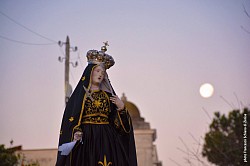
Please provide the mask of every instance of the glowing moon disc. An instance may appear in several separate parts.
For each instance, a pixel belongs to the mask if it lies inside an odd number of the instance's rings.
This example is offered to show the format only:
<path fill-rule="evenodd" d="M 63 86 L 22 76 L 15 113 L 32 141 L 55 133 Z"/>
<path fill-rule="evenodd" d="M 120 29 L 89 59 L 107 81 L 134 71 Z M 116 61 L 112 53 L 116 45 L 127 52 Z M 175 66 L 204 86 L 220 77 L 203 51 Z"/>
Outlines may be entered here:
<path fill-rule="evenodd" d="M 214 92 L 214 89 L 212 85 L 208 83 L 204 83 L 206 84 L 201 85 L 200 90 L 200 95 L 205 98 L 208 98 L 212 96 Z"/>

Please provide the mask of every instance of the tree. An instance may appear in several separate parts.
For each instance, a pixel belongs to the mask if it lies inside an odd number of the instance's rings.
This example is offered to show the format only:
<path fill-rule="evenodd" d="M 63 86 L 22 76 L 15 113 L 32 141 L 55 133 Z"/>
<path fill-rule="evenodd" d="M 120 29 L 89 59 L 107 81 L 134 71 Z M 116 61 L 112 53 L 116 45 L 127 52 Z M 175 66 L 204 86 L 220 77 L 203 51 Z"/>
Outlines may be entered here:
<path fill-rule="evenodd" d="M 229 112 L 228 116 L 222 115 L 218 112 L 214 113 L 215 117 L 210 125 L 210 131 L 205 134 L 205 142 L 203 146 L 202 155 L 207 158 L 211 162 L 220 166 L 240 166 L 244 165 L 244 154 L 243 152 L 245 148 L 250 150 L 250 143 L 244 145 L 245 137 L 243 136 L 247 136 L 247 132 L 249 132 L 250 126 L 246 123 L 250 115 L 250 111 L 248 108 L 244 108 L 242 112 L 239 110 L 234 110 Z"/>
<path fill-rule="evenodd" d="M 14 152 L 15 152 L 15 150 L 10 148 L 11 149 L 7 149 L 3 146 L 5 145 L 0 145 L 0 162 L 1 166 L 13 166 L 17 165 L 18 161 L 18 156 L 16 156 Z"/>
<path fill-rule="evenodd" d="M 4 145 L 0 145 L 0 166 L 15 166 L 19 165 L 24 166 L 38 166 L 40 165 L 38 161 L 30 161 L 25 159 L 25 156 L 15 152 L 21 149 L 21 146 L 11 147 L 13 148 L 8 148 L 6 149 Z M 12 140 L 11 142 L 13 142 Z"/>

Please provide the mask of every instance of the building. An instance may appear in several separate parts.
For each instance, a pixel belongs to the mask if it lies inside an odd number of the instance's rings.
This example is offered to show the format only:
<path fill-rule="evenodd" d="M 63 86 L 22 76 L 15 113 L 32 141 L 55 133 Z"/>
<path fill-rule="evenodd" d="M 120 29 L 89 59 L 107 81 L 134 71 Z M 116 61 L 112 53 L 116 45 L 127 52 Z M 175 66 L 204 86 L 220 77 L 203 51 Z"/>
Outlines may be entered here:
<path fill-rule="evenodd" d="M 139 166 L 162 166 L 161 162 L 158 158 L 156 145 L 154 143 L 156 139 L 156 129 L 152 129 L 151 130 L 149 122 L 145 122 L 144 118 L 141 117 L 140 112 L 136 105 L 131 102 L 127 100 L 127 99 L 124 93 L 121 99 L 125 104 L 129 111 L 132 121 L 134 129 L 135 140 L 136 146 L 138 165 Z M 38 162 L 40 166 L 51 166 L 55 165 L 57 152 L 57 151 L 56 147 L 55 149 L 45 149 L 25 150 L 21 150 L 17 152 L 21 154 L 21 156 L 25 156 L 23 162 L 25 163 Z"/>
<path fill-rule="evenodd" d="M 124 93 L 121 99 L 125 104 L 129 112 L 132 119 L 133 126 L 134 130 L 135 140 L 137 155 L 138 165 L 141 166 L 162 166 L 161 162 L 158 158 L 156 145 L 154 143 L 156 139 L 156 129 L 152 129 L 150 128 L 150 124 L 147 122 L 145 122 L 144 118 L 141 117 L 140 112 L 136 105 L 131 102 L 127 100 L 127 99 Z"/>

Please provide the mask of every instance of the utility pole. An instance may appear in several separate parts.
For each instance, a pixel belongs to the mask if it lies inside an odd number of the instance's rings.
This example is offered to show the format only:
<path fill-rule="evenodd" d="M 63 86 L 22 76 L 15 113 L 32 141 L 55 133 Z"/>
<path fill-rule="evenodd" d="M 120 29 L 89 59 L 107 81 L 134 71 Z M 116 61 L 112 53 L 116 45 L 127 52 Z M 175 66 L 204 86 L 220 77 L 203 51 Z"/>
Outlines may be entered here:
<path fill-rule="evenodd" d="M 62 47 L 64 44 L 65 46 L 65 57 L 60 57 L 57 59 L 61 62 L 63 62 L 64 58 L 65 60 L 65 103 L 67 104 L 68 101 L 72 92 L 72 88 L 70 84 L 69 83 L 69 64 L 72 64 L 73 67 L 76 67 L 78 65 L 77 61 L 73 64 L 74 63 L 70 62 L 70 48 L 73 51 L 77 51 L 77 47 L 70 47 L 70 41 L 68 36 L 67 35 L 66 41 L 65 43 L 60 41 L 59 40 L 58 45 Z"/>
<path fill-rule="evenodd" d="M 67 103 L 72 90 L 72 87 L 70 90 L 71 85 L 70 87 L 69 80 L 69 67 L 70 51 L 70 45 L 69 38 L 67 35 L 65 46 L 65 55 L 66 53 L 65 62 L 65 103 Z"/>

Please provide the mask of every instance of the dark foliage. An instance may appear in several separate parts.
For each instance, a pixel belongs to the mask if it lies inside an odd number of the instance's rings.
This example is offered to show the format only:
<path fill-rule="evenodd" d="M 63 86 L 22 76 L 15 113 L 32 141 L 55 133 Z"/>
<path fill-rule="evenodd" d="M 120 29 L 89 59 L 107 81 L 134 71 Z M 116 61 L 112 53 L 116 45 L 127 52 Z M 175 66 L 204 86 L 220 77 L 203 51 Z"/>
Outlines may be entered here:
<path fill-rule="evenodd" d="M 242 112 L 239 110 L 234 110 L 229 112 L 228 116 L 222 115 L 218 112 L 214 113 L 215 117 L 210 125 L 210 130 L 205 136 L 205 142 L 203 148 L 202 155 L 206 157 L 211 162 L 217 165 L 222 166 L 241 166 L 245 164 L 243 159 L 244 155 L 243 153 L 244 147 L 244 134 L 249 134 L 244 132 L 244 130 L 250 133 L 250 125 L 244 125 L 246 121 L 249 122 L 250 110 L 246 107 Z M 250 150 L 250 144 L 248 141 L 247 149 Z M 247 155 L 249 161 L 249 151 Z"/>

